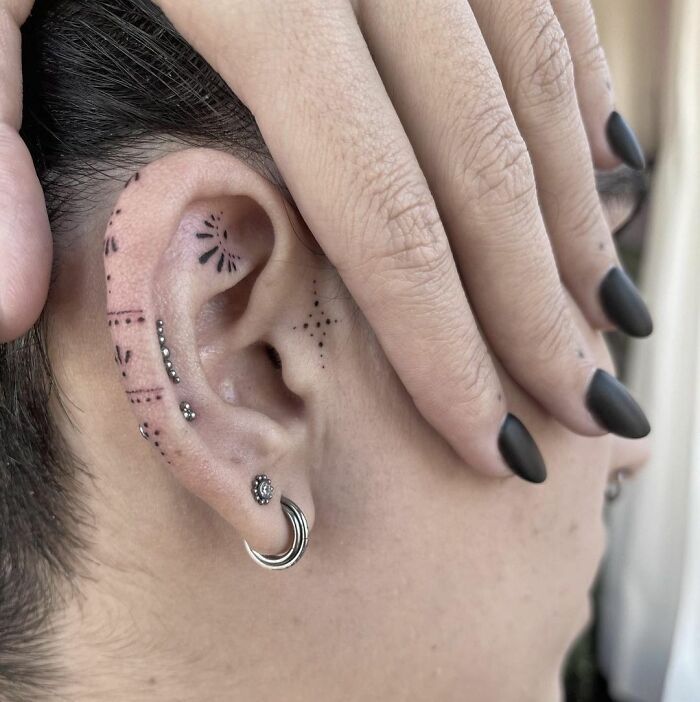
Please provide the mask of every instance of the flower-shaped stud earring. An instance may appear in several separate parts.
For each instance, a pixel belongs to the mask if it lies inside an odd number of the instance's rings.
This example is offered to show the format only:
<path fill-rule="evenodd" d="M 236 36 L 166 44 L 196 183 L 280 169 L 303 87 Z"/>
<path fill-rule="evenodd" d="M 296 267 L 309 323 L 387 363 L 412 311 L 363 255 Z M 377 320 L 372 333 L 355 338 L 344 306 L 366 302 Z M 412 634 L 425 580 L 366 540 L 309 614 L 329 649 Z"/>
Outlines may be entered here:
<path fill-rule="evenodd" d="M 271 500 L 274 492 L 274 488 L 268 476 L 262 474 L 255 477 L 252 484 L 252 493 L 255 499 L 260 505 L 267 505 Z"/>

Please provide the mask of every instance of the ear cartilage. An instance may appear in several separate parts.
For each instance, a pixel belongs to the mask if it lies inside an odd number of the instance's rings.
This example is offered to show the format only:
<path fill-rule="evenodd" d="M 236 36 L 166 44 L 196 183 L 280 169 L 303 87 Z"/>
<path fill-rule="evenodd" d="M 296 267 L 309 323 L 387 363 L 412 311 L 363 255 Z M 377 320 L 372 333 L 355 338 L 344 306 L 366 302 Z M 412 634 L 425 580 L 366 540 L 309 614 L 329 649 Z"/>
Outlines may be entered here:
<path fill-rule="evenodd" d="M 164 364 L 167 373 L 172 382 L 176 384 L 180 384 L 180 378 L 170 359 L 170 351 L 166 344 L 167 344 L 164 334 L 164 322 L 161 320 L 157 320 L 156 327 L 159 343 Z"/>
<path fill-rule="evenodd" d="M 252 484 L 252 493 L 256 501 L 261 505 L 267 505 L 271 500 L 274 492 L 274 488 L 270 479 L 264 473 L 255 477 Z"/>
<path fill-rule="evenodd" d="M 196 413 L 192 408 L 189 402 L 184 401 L 180 403 L 180 409 L 186 421 L 191 422 L 196 418 Z"/>

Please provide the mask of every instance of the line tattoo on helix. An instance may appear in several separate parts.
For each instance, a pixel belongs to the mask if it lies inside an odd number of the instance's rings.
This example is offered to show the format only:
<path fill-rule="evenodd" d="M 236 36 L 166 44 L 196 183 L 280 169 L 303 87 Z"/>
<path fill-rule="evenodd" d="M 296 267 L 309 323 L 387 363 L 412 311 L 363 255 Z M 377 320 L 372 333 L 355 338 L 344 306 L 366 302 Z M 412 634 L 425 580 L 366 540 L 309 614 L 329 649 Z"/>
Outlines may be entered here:
<path fill-rule="evenodd" d="M 178 384 L 180 383 L 180 378 L 175 368 L 171 359 L 171 355 L 164 333 L 164 322 L 159 319 L 156 323 L 156 327 L 160 349 L 165 369 L 169 377 L 173 383 Z"/>

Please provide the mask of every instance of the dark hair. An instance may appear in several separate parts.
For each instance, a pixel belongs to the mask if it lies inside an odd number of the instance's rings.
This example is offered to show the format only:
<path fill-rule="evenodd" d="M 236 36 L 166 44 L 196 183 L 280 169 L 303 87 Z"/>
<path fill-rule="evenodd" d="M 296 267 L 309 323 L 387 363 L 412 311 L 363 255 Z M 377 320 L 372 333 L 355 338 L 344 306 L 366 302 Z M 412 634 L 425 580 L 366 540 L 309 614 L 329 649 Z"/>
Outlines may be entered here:
<path fill-rule="evenodd" d="M 219 146 L 253 161 L 256 167 L 279 183 L 252 114 L 148 0 L 39 0 L 23 30 L 24 120 L 22 131 L 44 188 L 59 262 L 62 243 L 70 238 L 72 222 L 94 203 L 103 185 L 128 174 L 152 158 L 152 149 L 165 139 L 195 145 Z M 83 544 L 89 539 L 89 515 L 81 502 L 79 483 L 88 472 L 70 455 L 54 423 L 52 411 L 61 411 L 60 392 L 54 384 L 46 351 L 47 327 L 42 321 L 20 341 L 0 346 L 0 699 L 12 702 L 53 698 L 61 675 L 52 661 L 51 614 L 61 605 L 58 592 L 73 592 Z"/>

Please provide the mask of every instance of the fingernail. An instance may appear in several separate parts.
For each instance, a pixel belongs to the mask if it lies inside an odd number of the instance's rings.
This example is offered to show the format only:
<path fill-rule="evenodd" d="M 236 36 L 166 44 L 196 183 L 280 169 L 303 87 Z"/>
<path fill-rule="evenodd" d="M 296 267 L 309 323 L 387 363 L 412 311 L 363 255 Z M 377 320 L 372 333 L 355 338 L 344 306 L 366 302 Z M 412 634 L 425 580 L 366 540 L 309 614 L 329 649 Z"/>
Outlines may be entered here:
<path fill-rule="evenodd" d="M 589 410 L 598 423 L 605 429 L 619 436 L 632 439 L 637 439 L 647 436 L 651 430 L 650 425 L 643 411 L 622 383 L 605 371 L 598 369 L 594 375 L 586 395 L 586 404 Z"/>
<path fill-rule="evenodd" d="M 621 268 L 615 267 L 608 272 L 602 282 L 599 289 L 601 304 L 608 318 L 622 331 L 631 336 L 638 337 L 647 337 L 653 332 L 653 321 L 646 305 L 634 283 Z"/>
<path fill-rule="evenodd" d="M 609 144 L 616 155 L 627 165 L 636 170 L 641 171 L 646 168 L 646 160 L 642 149 L 633 130 L 618 112 L 614 111 L 609 117 L 606 130 Z"/>
<path fill-rule="evenodd" d="M 509 413 L 502 426 L 499 434 L 498 443 L 499 449 L 506 463 L 515 474 L 527 481 L 533 483 L 541 483 L 546 480 L 547 474 L 543 458 L 534 440 L 529 432 L 518 418 Z"/>

